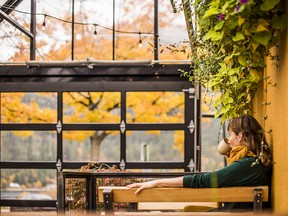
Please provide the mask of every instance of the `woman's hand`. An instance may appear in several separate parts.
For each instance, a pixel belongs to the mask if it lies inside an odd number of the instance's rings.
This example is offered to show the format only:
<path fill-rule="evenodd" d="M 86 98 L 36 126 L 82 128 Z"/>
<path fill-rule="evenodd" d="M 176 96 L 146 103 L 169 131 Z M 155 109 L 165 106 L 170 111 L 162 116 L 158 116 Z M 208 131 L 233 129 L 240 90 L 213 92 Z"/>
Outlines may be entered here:
<path fill-rule="evenodd" d="M 136 194 L 137 194 L 143 190 L 149 188 L 153 188 L 157 187 L 157 184 L 158 180 L 152 180 L 154 181 L 150 181 L 141 183 L 133 183 L 126 186 L 129 188 L 138 188 L 135 193 Z"/>
<path fill-rule="evenodd" d="M 129 188 L 138 188 L 135 193 L 136 194 L 147 188 L 164 187 L 183 187 L 183 176 L 179 177 L 171 178 L 162 179 L 159 179 L 146 182 L 140 183 L 133 183 L 126 186 Z"/>

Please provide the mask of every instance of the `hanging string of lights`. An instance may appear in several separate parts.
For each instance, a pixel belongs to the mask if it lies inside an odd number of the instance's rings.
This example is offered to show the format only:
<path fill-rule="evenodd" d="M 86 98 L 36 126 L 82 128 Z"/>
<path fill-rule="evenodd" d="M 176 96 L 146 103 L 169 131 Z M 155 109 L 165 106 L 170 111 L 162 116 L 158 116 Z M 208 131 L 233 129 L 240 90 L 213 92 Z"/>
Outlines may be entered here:
<path fill-rule="evenodd" d="M 139 47 L 142 47 L 142 42 L 141 35 L 150 35 L 154 36 L 154 33 L 149 32 L 133 31 L 126 31 L 109 28 L 109 27 L 101 25 L 97 23 L 85 22 L 75 22 L 74 20 L 74 24 L 77 25 L 90 26 L 94 26 L 94 31 L 93 33 L 95 37 L 98 33 L 97 32 L 97 27 L 99 27 L 105 29 L 109 31 L 113 31 L 119 33 L 130 34 L 134 34 L 139 35 Z M 68 20 L 67 20 L 44 13 L 36 13 L 32 14 L 32 13 L 19 10 L 18 10 L 14 8 L 13 11 L 23 14 L 30 15 L 41 16 L 45 17 L 43 19 L 42 25 L 43 31 L 47 26 L 47 18 L 50 18 L 64 23 L 68 23 L 70 24 L 73 22 Z M 2 5 L 2 7 L 7 9 L 11 9 L 11 7 L 8 7 L 4 5 Z"/>

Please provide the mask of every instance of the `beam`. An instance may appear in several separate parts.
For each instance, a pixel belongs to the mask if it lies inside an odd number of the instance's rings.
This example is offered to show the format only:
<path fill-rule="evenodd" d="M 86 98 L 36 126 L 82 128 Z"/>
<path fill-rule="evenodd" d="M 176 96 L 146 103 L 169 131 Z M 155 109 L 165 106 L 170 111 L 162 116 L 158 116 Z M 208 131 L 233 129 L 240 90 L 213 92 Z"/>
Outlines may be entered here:
<path fill-rule="evenodd" d="M 185 17 L 187 30 L 190 43 L 191 50 L 193 50 L 193 44 L 192 42 L 195 35 L 195 31 L 193 27 L 193 22 L 192 13 L 193 15 L 191 8 L 191 1 L 189 0 L 182 0 L 184 15 Z"/>
<path fill-rule="evenodd" d="M 34 35 L 30 32 L 25 29 L 25 28 L 20 25 L 14 20 L 9 17 L 4 11 L 0 10 L 0 17 L 4 19 L 16 28 L 26 35 L 30 38 L 33 39 L 34 37 Z"/>
<path fill-rule="evenodd" d="M 154 60 L 159 60 L 158 49 L 159 51 L 159 25 L 158 16 L 159 14 L 158 9 L 159 5 L 158 4 L 158 0 L 154 0 Z"/>
<path fill-rule="evenodd" d="M 4 11 L 8 16 L 23 0 L 8 0 L 1 6 L 0 10 Z M 1 19 L 0 17 L 0 24 L 3 20 L 2 17 Z"/>
<path fill-rule="evenodd" d="M 31 38 L 30 41 L 30 60 L 35 60 L 36 56 L 35 53 L 36 51 L 36 0 L 31 0 L 31 11 L 30 28 L 30 33 L 31 31 L 32 35 L 35 35 L 35 37 Z"/>

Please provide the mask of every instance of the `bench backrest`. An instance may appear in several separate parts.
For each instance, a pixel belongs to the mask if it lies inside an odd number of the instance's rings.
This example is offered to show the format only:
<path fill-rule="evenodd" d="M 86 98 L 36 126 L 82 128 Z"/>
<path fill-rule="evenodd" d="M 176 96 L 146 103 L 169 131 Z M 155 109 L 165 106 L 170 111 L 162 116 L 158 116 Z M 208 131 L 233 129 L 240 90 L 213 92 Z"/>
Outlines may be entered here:
<path fill-rule="evenodd" d="M 258 189 L 263 189 L 261 194 L 263 203 L 268 201 L 268 186 L 246 187 L 236 187 L 214 188 L 156 188 L 146 189 L 142 191 L 138 194 L 135 194 L 136 188 L 132 188 L 130 189 L 124 186 L 101 186 L 98 190 L 98 194 L 99 202 L 104 202 L 103 192 L 112 190 L 113 202 L 129 202 L 133 203 L 142 202 L 255 202 L 255 192 Z"/>

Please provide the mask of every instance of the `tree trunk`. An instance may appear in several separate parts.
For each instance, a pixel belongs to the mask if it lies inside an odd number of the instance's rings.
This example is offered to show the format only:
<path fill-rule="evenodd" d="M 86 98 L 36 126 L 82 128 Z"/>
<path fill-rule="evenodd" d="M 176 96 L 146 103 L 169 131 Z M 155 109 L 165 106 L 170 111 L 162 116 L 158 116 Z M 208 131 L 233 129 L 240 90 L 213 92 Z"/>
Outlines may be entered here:
<path fill-rule="evenodd" d="M 98 137 L 92 136 L 91 139 L 91 146 L 90 157 L 90 161 L 97 162 L 100 160 L 100 144 L 101 144 L 97 138 Z"/>
<path fill-rule="evenodd" d="M 99 162 L 100 160 L 100 147 L 102 142 L 107 135 L 104 130 L 104 132 L 97 133 L 96 131 L 93 135 L 93 136 L 90 137 L 91 144 L 90 157 L 90 161 L 95 162 Z"/>

